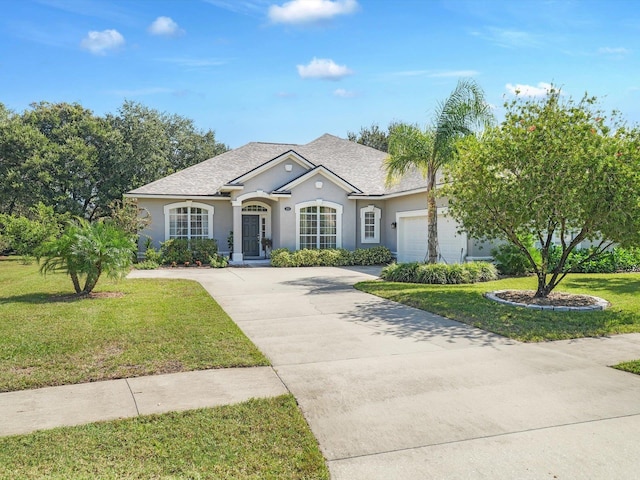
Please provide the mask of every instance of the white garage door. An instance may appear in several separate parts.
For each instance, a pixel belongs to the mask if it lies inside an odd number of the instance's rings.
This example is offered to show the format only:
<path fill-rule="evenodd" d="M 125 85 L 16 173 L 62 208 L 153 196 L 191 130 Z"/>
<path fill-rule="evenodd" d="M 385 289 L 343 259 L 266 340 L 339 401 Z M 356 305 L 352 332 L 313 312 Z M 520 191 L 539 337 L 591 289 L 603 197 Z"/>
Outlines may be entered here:
<path fill-rule="evenodd" d="M 398 262 L 425 261 L 427 256 L 427 242 L 428 236 L 426 211 L 402 212 L 398 214 Z M 456 234 L 457 223 L 447 215 L 447 208 L 438 209 L 438 234 L 440 254 L 439 260 L 448 263 L 460 263 L 466 254 L 467 244 L 466 234 Z"/>
<path fill-rule="evenodd" d="M 398 218 L 398 250 L 397 254 L 398 258 L 398 262 L 420 262 L 424 261 L 427 253 L 427 241 L 428 237 L 427 226 L 427 215 L 422 216 L 407 216 Z"/>

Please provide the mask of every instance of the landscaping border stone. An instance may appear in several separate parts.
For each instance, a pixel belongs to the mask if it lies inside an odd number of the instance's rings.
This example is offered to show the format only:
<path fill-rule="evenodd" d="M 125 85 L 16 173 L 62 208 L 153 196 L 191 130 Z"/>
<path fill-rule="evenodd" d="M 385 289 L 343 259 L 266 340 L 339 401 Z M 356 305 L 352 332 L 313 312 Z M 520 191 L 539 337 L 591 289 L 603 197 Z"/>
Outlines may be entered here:
<path fill-rule="evenodd" d="M 497 290 L 499 291 L 488 292 L 484 294 L 485 297 L 493 301 L 507 305 L 527 308 L 535 310 L 569 311 L 585 311 L 604 310 L 610 306 L 609 302 L 599 297 L 589 295 L 585 295 L 597 301 L 594 305 L 586 306 L 562 306 L 546 305 L 528 304 L 504 300 L 496 295 L 500 293 L 506 292 L 509 290 Z"/>

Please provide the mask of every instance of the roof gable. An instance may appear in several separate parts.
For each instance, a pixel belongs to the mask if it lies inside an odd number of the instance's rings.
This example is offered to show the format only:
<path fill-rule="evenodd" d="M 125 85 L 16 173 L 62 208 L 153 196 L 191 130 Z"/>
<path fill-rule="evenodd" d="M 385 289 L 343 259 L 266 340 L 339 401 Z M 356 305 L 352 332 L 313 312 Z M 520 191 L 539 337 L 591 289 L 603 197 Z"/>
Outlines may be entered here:
<path fill-rule="evenodd" d="M 274 194 L 285 193 L 290 191 L 297 186 L 303 183 L 316 174 L 320 174 L 349 193 L 362 193 L 359 189 L 327 168 L 321 165 L 319 165 L 286 184 L 279 187 L 273 191 Z"/>
<path fill-rule="evenodd" d="M 289 150 L 277 156 L 226 183 L 225 186 L 240 185 L 244 182 L 259 175 L 264 172 L 286 161 L 294 161 L 304 168 L 308 170 L 315 168 L 315 165 L 297 153 L 293 150 Z"/>

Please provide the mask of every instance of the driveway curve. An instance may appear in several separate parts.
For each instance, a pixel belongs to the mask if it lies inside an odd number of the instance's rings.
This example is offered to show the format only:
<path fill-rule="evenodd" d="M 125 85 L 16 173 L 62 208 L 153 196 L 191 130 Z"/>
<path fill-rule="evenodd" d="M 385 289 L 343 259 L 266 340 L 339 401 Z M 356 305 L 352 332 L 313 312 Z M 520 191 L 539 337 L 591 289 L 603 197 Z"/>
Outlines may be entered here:
<path fill-rule="evenodd" d="M 132 276 L 186 278 L 198 280 L 269 359 L 285 385 L 294 394 L 323 451 L 334 479 L 538 479 L 547 478 L 622 479 L 635 478 L 640 470 L 640 457 L 636 452 L 640 439 L 640 377 L 606 367 L 619 361 L 640 358 L 640 335 L 524 345 L 432 314 L 360 292 L 351 287 L 356 282 L 376 278 L 378 268 L 229 268 L 221 270 L 205 269 L 173 269 L 135 272 Z"/>

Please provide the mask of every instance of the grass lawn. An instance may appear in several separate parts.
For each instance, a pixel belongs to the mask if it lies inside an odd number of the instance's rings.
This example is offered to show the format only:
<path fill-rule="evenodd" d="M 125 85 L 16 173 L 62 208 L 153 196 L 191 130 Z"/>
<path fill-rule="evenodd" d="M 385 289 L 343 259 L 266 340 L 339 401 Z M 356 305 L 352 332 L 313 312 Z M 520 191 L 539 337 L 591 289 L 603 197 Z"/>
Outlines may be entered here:
<path fill-rule="evenodd" d="M 71 300 L 60 297 L 74 292 L 69 277 L 62 274 L 41 276 L 36 264 L 22 265 L 17 258 L 0 258 L 0 392 L 135 376 L 222 367 L 267 365 L 268 361 L 244 335 L 228 316 L 198 283 L 190 281 L 138 279 L 124 280 L 116 283 L 105 278 L 100 280 L 95 292 L 122 292 L 122 297 Z"/>
<path fill-rule="evenodd" d="M 74 478 L 118 478 L 122 479 L 155 478 L 232 479 L 328 479 L 329 475 L 321 453 L 292 396 L 285 395 L 270 399 L 254 399 L 241 404 L 98 423 L 75 427 L 66 427 L 24 435 L 0 438 L 0 478 L 22 479 L 45 478 L 67 479 Z"/>
<path fill-rule="evenodd" d="M 624 362 L 614 366 L 614 368 L 625 371 L 640 375 L 640 360 L 636 360 L 634 361 Z"/>
<path fill-rule="evenodd" d="M 531 342 L 597 336 L 620 333 L 640 332 L 640 302 L 637 297 L 640 290 L 640 274 L 570 274 L 555 290 L 560 291 L 594 295 L 608 300 L 612 305 L 606 311 L 578 312 L 539 311 L 499 304 L 482 297 L 485 292 L 504 289 L 519 289 L 536 290 L 536 277 L 512 278 L 469 285 L 426 285 L 376 281 L 359 283 L 355 286 L 360 290 L 441 315 L 492 332 L 522 341 Z"/>

